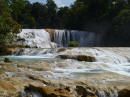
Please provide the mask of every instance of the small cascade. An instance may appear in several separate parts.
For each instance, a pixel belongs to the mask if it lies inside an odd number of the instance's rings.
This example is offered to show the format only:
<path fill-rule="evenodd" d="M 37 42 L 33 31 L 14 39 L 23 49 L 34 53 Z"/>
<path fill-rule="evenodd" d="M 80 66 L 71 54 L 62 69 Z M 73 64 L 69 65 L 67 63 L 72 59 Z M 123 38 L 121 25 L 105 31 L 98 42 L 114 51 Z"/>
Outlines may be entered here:
<path fill-rule="evenodd" d="M 37 58 L 55 58 L 57 55 L 57 49 L 37 49 L 31 48 L 33 49 L 29 48 L 25 48 L 27 49 L 19 49 L 18 51 L 14 52 L 13 56 L 19 56 L 24 57 Z"/>
<path fill-rule="evenodd" d="M 128 63 L 128 59 L 122 55 L 117 54 L 118 51 L 115 52 L 111 50 L 102 49 L 98 48 L 72 48 L 74 49 L 69 49 L 63 52 L 61 52 L 61 56 L 63 54 L 69 55 L 67 54 L 72 55 L 89 55 L 95 57 L 97 62 L 101 62 L 105 63 L 116 64 Z"/>
<path fill-rule="evenodd" d="M 22 29 L 22 32 L 17 35 L 18 41 L 18 43 L 16 44 L 21 45 L 27 46 L 33 48 L 31 47 L 35 48 L 33 47 L 40 48 L 56 48 L 56 44 L 52 42 L 51 41 L 49 33 L 43 29 Z"/>
<path fill-rule="evenodd" d="M 110 90 L 106 92 L 107 91 L 99 90 L 97 92 L 97 96 L 100 97 L 118 97 L 118 92 L 115 88 L 114 90 Z"/>
<path fill-rule="evenodd" d="M 101 42 L 102 36 L 103 36 L 102 33 L 89 32 L 85 31 L 71 30 L 55 30 L 54 37 L 54 42 L 58 44 L 59 46 L 63 46 L 67 47 L 69 42 L 72 41 L 76 41 L 80 44 L 78 45 L 82 47 L 85 46 L 97 46 L 98 45 L 99 46 Z"/>
<path fill-rule="evenodd" d="M 96 48 L 72 48 L 74 49 L 69 49 L 65 51 L 60 53 L 60 55 L 86 55 L 95 57 L 96 61 L 97 62 L 86 63 L 88 62 L 79 62 L 81 63 L 76 62 L 72 63 L 73 61 L 69 63 L 67 62 L 65 63 L 71 64 L 71 67 L 73 66 L 72 64 L 75 64 L 73 68 L 77 66 L 78 67 L 77 63 L 78 64 L 84 64 L 82 68 L 87 68 L 85 69 L 89 70 L 93 71 L 91 70 L 98 71 L 96 70 L 100 71 L 98 70 L 102 71 L 103 70 L 113 72 L 124 75 L 130 76 L 130 65 L 129 61 L 126 57 L 126 56 L 119 54 L 118 53 L 118 49 L 114 51 L 112 49 L 108 50 L 110 49 Z M 81 66 L 80 67 L 81 69 Z"/>

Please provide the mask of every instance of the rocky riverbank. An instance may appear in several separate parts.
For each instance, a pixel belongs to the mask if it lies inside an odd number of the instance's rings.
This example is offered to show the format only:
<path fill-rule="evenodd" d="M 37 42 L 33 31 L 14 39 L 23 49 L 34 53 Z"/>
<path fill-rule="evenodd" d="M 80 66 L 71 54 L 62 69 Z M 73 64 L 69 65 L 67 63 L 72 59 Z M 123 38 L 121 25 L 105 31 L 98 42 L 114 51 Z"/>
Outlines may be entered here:
<path fill-rule="evenodd" d="M 68 48 L 62 49 L 64 48 L 60 49 L 28 49 L 18 50 L 22 53 L 15 52 L 17 53 L 16 55 L 20 54 L 20 56 L 11 56 L 10 59 L 15 58 L 15 61 L 11 60 L 7 61 L 1 61 L 0 64 L 0 97 L 55 97 L 129 97 L 130 95 L 129 87 L 130 83 L 129 71 L 129 63 L 125 63 L 125 62 L 129 62 L 130 57 L 128 52 L 130 49 L 128 48 L 115 48 Z M 39 58 L 43 58 L 45 60 L 29 61 L 28 58 L 29 57 L 33 58 L 30 60 L 35 60 L 35 58 Z M 68 56 L 64 58 L 62 58 L 64 59 L 58 58 L 62 56 Z M 18 61 L 17 57 L 22 59 Z M 47 59 L 50 57 L 55 57 L 51 59 Z M 28 60 L 28 61 L 24 61 L 23 58 L 27 60 Z M 32 57 L 31 55 L 35 55 L 35 57 L 34 56 Z M 29 56 L 27 58 L 27 53 Z M 43 55 L 45 56 L 40 56 Z M 120 68 L 118 67 L 121 66 Z"/>
<path fill-rule="evenodd" d="M 118 93 L 119 95 L 119 97 L 130 97 L 128 96 L 121 96 L 124 95 L 129 95 L 129 93 L 130 91 L 123 88 L 127 88 L 130 83 L 130 77 L 119 75 L 114 73 L 94 74 L 89 74 L 88 76 L 79 78 L 69 78 L 63 77 L 56 79 L 58 78 L 53 78 L 53 76 L 52 72 L 54 72 L 55 73 L 56 72 L 52 67 L 51 65 L 45 62 L 35 62 L 31 63 L 13 62 L 9 63 L 1 62 L 0 65 L 0 97 L 6 96 L 7 97 L 54 97 L 118 97 Z M 52 71 L 51 72 L 47 72 L 50 71 Z M 60 73 L 62 72 L 57 72 Z"/>

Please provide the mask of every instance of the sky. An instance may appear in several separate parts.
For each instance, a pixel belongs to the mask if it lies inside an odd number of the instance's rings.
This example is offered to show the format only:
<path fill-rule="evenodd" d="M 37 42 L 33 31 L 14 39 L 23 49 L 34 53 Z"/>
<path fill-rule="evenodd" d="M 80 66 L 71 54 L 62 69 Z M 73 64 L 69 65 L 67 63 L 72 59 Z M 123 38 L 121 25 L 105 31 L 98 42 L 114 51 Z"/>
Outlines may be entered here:
<path fill-rule="evenodd" d="M 76 0 L 54 0 L 58 7 L 69 6 Z M 28 0 L 31 1 L 33 4 L 35 2 L 46 3 L 46 0 Z"/>

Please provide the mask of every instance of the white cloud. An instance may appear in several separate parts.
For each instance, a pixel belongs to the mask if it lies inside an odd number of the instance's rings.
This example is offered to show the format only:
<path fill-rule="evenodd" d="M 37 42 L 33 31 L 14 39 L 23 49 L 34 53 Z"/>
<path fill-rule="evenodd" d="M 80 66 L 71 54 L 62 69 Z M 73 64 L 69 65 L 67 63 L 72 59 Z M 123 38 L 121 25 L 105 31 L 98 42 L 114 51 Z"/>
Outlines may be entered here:
<path fill-rule="evenodd" d="M 62 7 L 65 6 L 65 5 L 62 0 L 54 0 L 58 7 Z"/>
<path fill-rule="evenodd" d="M 76 0 L 54 0 L 58 6 L 58 7 L 69 6 Z"/>
<path fill-rule="evenodd" d="M 28 0 L 32 2 L 37 2 L 44 3 L 47 1 L 45 0 Z"/>

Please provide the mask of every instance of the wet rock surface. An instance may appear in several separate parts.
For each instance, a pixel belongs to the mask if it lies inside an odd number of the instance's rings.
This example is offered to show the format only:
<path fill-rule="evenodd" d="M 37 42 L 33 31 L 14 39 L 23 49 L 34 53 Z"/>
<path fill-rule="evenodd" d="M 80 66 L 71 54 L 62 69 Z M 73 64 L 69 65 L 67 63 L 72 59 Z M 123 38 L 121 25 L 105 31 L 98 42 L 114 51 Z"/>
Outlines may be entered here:
<path fill-rule="evenodd" d="M 60 58 L 65 59 L 74 59 L 80 61 L 93 62 L 97 61 L 96 60 L 94 57 L 85 55 L 59 55 Z"/>
<path fill-rule="evenodd" d="M 47 86 L 43 86 L 39 87 L 34 86 L 30 85 L 32 86 L 26 87 L 25 91 L 27 96 L 28 94 L 33 95 L 31 92 L 33 91 L 34 92 L 38 94 L 39 96 L 44 97 L 71 97 L 69 93 L 66 89 L 60 88 L 51 87 Z"/>

